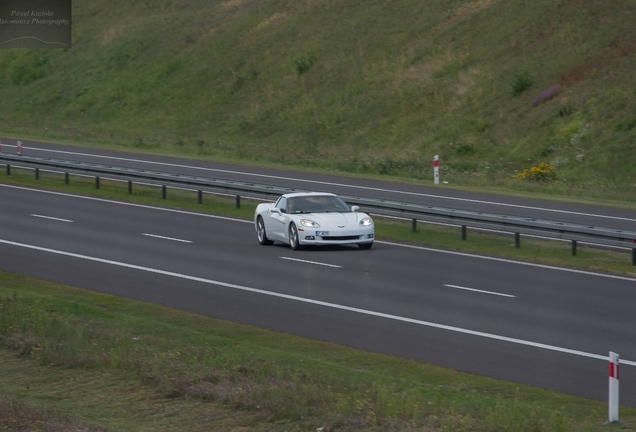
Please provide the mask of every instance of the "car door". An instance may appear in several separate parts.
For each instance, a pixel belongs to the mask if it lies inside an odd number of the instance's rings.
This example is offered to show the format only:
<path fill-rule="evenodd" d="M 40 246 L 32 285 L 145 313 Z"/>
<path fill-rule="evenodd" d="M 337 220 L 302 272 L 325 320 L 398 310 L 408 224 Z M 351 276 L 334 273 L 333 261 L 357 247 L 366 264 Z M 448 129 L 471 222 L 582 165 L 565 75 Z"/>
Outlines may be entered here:
<path fill-rule="evenodd" d="M 288 219 L 286 212 L 287 199 L 283 196 L 278 200 L 273 208 L 268 211 L 266 227 L 269 236 L 280 241 L 286 241 L 286 227 Z"/>

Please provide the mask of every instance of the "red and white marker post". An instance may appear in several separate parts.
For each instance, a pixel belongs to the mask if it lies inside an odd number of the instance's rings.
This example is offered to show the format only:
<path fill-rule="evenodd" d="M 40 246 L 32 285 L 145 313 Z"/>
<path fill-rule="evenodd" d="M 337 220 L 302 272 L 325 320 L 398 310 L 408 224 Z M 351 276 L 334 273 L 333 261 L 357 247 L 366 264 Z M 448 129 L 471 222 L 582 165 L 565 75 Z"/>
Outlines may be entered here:
<path fill-rule="evenodd" d="M 619 355 L 613 352 L 609 352 L 609 423 L 619 422 Z"/>
<path fill-rule="evenodd" d="M 435 155 L 434 158 L 434 184 L 437 185 L 439 184 L 439 159 L 438 155 Z"/>
<path fill-rule="evenodd" d="M 23 150 L 22 143 L 21 141 L 17 141 L 17 151 L 18 155 L 22 155 Z"/>

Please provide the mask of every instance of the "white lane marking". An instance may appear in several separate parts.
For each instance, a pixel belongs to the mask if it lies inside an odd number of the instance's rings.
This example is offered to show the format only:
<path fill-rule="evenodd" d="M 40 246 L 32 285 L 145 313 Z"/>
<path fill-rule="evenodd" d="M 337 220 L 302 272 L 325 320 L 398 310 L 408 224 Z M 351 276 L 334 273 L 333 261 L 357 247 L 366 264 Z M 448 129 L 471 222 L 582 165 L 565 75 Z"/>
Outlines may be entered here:
<path fill-rule="evenodd" d="M 71 223 L 74 221 L 72 220 L 64 219 L 47 216 L 35 214 L 31 214 L 30 216 L 34 217 L 41 218 L 58 221 L 64 222 Z"/>
<path fill-rule="evenodd" d="M 91 261 L 106 264 L 157 274 L 234 289 L 246 292 L 254 293 L 341 310 L 408 323 L 496 340 L 521 345 L 605 361 L 609 360 L 608 355 L 602 355 L 530 341 L 478 331 L 415 319 L 363 309 L 301 297 L 285 294 L 224 282 L 142 266 L 84 255 L 0 239 L 0 243 L 13 246 Z M 636 361 L 621 359 L 621 364 L 636 366 Z"/>
<path fill-rule="evenodd" d="M 330 264 L 312 261 L 305 260 L 288 257 L 279 257 L 282 259 L 300 262 L 313 264 L 318 265 L 331 267 L 338 268 L 342 268 L 341 266 L 337 265 Z"/>
<path fill-rule="evenodd" d="M 64 151 L 39 148 L 35 147 L 29 147 L 28 149 L 50 152 L 109 159 L 175 167 L 227 173 L 275 179 L 280 180 L 287 180 L 324 185 L 391 193 L 459 201 L 515 208 L 535 210 L 573 215 L 594 217 L 636 222 L 636 219 L 613 216 L 546 208 L 488 201 L 415 192 L 411 192 L 366 186 L 353 185 L 297 178 L 254 173 L 213 168 L 192 166 L 181 164 L 140 160 L 138 159 L 99 155 L 76 152 Z"/>
<path fill-rule="evenodd" d="M 175 241 L 180 242 L 189 243 L 193 243 L 192 241 L 174 238 L 157 235 L 146 233 L 142 233 L 143 236 L 145 236 L 162 239 L 167 240 Z"/>
<path fill-rule="evenodd" d="M 205 213 L 200 213 L 174 209 L 158 207 L 134 203 L 125 202 L 93 197 L 77 195 L 59 192 L 51 191 L 4 184 L 0 183 L 0 187 L 23 190 L 34 192 L 81 199 L 87 200 L 127 206 L 154 210 L 158 210 L 181 214 L 205 217 L 209 218 L 226 220 L 245 223 L 253 224 L 255 222 L 236 218 L 214 215 Z"/>
<path fill-rule="evenodd" d="M 482 290 L 471 288 L 453 285 L 448 284 L 444 284 L 445 287 L 455 288 L 458 289 L 471 291 L 488 294 L 514 298 L 517 296 L 512 295 L 495 292 Z"/>
<path fill-rule="evenodd" d="M 425 247 L 380 240 L 376 239 L 375 243 L 426 251 L 467 257 L 508 263 L 519 265 L 573 273 L 627 281 L 632 282 L 636 282 L 636 278 L 616 275 L 611 274 L 597 273 L 589 271 L 559 267 L 542 264 L 519 261 L 508 259 L 473 254 Z M 163 211 L 202 217 L 218 219 L 250 224 L 254 224 L 254 221 L 209 214 L 192 212 L 167 208 L 155 207 L 147 205 L 117 201 L 64 193 L 4 184 L 0 183 L 0 187 L 3 187 L 41 193 L 95 201 L 147 209 Z"/>
<path fill-rule="evenodd" d="M 462 252 L 431 248 L 427 247 L 405 244 L 396 243 L 388 241 L 378 240 L 376 238 L 375 243 L 384 244 L 393 246 L 446 254 L 474 258 L 520 265 L 524 266 L 541 268 L 579 274 L 602 277 L 607 278 L 627 281 L 632 282 L 636 282 L 636 278 L 611 274 L 597 273 L 590 271 L 567 268 L 553 266 L 542 264 L 519 261 L 509 259 L 478 255 Z"/>

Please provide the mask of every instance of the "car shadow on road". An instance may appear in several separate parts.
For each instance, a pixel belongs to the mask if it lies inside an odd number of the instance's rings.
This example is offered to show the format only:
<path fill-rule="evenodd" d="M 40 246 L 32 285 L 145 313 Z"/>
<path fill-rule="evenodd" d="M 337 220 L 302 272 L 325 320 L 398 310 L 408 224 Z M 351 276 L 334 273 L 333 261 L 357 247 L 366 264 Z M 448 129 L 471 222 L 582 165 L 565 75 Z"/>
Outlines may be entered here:
<path fill-rule="evenodd" d="M 371 251 L 377 246 L 374 244 L 372 249 L 368 250 L 362 250 L 356 245 L 335 245 L 313 246 L 303 246 L 298 250 L 295 251 L 291 250 L 290 246 L 286 244 L 276 242 L 273 246 L 288 250 L 294 253 L 305 253 L 330 252 L 358 252 L 362 253 Z"/>

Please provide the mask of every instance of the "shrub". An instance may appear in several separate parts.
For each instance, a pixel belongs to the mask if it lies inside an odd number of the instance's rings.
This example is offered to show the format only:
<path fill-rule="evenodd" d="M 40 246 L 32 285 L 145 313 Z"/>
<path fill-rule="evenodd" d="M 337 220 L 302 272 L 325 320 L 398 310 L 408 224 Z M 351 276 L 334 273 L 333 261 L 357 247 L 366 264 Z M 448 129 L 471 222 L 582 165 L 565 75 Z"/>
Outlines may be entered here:
<path fill-rule="evenodd" d="M 520 173 L 514 176 L 515 179 L 519 179 L 531 181 L 548 181 L 554 179 L 556 172 L 556 168 L 549 164 L 545 163 L 542 163 L 537 166 L 529 169 L 525 169 L 522 173 Z"/>
<path fill-rule="evenodd" d="M 294 61 L 296 69 L 299 74 L 303 74 L 305 72 L 310 69 L 310 68 L 314 63 L 316 59 L 315 54 L 311 53 L 307 54 L 299 57 L 297 57 Z"/>
<path fill-rule="evenodd" d="M 515 76 L 510 92 L 512 96 L 517 96 L 531 86 L 532 82 L 529 72 L 526 70 L 516 75 Z"/>
<path fill-rule="evenodd" d="M 535 107 L 553 98 L 559 93 L 560 89 L 560 85 L 555 85 L 544 91 L 538 94 L 532 101 L 532 106 Z"/>

